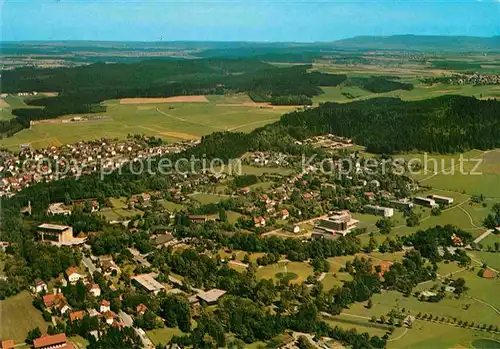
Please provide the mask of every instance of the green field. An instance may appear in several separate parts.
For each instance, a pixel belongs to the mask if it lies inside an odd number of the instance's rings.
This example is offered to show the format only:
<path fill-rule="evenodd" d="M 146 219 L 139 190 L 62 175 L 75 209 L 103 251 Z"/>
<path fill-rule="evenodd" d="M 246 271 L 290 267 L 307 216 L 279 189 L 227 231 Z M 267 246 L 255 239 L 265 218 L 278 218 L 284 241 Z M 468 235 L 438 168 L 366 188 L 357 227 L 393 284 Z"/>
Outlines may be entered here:
<path fill-rule="evenodd" d="M 143 212 L 135 208 L 129 209 L 126 203 L 126 197 L 121 197 L 119 198 L 108 198 L 112 205 L 112 207 L 107 207 L 100 210 L 97 214 L 104 216 L 108 221 L 115 221 L 124 220 L 135 216 L 138 214 L 142 216 Z"/>
<path fill-rule="evenodd" d="M 218 195 L 201 193 L 197 193 L 197 194 L 190 195 L 190 198 L 200 202 L 200 204 L 205 205 L 219 202 L 222 200 L 227 199 L 227 197 Z"/>
<path fill-rule="evenodd" d="M 175 336 L 181 336 L 184 334 L 183 333 L 180 329 L 176 328 L 172 328 L 164 327 L 164 328 L 147 331 L 147 334 L 151 341 L 156 345 L 160 344 L 160 343 L 164 344 L 168 344 L 174 335 Z"/>
<path fill-rule="evenodd" d="M 285 113 L 293 108 L 262 109 L 258 107 L 238 105 L 232 106 L 219 106 L 227 102 L 220 103 L 216 96 L 208 98 L 212 102 L 204 103 L 169 103 L 147 104 L 121 104 L 116 100 L 106 101 L 107 111 L 96 115 L 106 115 L 111 119 L 81 122 L 61 123 L 39 123 L 17 133 L 12 137 L 0 141 L 0 146 L 16 150 L 20 143 L 31 143 L 34 148 L 39 148 L 76 142 L 76 141 L 97 139 L 102 137 L 123 139 L 129 134 L 144 134 L 160 137 L 168 141 L 179 141 L 185 139 L 194 139 L 218 131 L 230 131 L 249 132 L 256 128 L 278 120 Z M 57 120 L 70 118 L 66 116 Z"/>
<path fill-rule="evenodd" d="M 296 274 L 296 277 L 290 283 L 300 283 L 306 280 L 307 276 L 313 274 L 313 268 L 309 264 L 302 262 L 287 262 L 286 265 L 286 272 Z M 256 274 L 257 279 L 272 279 L 278 282 L 279 273 L 283 274 L 285 271 L 284 263 L 279 263 L 270 265 L 263 267 L 258 267 Z"/>
<path fill-rule="evenodd" d="M 0 338 L 3 340 L 10 339 L 14 339 L 16 343 L 23 343 L 29 331 L 36 327 L 40 328 L 42 332 L 46 331 L 47 327 L 50 323 L 45 322 L 40 311 L 33 307 L 32 302 L 33 300 L 28 291 L 24 291 L 19 294 L 2 301 L 0 301 Z"/>

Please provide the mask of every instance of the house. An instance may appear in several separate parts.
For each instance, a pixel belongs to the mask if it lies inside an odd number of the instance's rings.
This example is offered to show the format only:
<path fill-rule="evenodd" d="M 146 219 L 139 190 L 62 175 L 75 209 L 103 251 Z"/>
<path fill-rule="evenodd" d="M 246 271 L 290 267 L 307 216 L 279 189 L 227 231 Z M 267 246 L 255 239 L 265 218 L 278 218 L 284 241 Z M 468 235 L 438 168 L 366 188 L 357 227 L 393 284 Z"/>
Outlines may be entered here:
<path fill-rule="evenodd" d="M 289 217 L 289 211 L 286 209 L 284 209 L 281 211 L 282 219 L 288 219 Z"/>
<path fill-rule="evenodd" d="M 139 304 L 136 308 L 137 313 L 141 315 L 143 315 L 146 311 L 148 309 L 145 305 L 141 303 L 142 304 Z"/>
<path fill-rule="evenodd" d="M 66 287 L 67 285 L 67 281 L 64 276 L 63 274 L 60 274 L 56 280 L 56 283 L 58 283 L 62 286 L 60 287 Z"/>
<path fill-rule="evenodd" d="M 381 261 L 381 262 L 375 265 L 372 264 L 371 269 L 372 269 L 372 273 L 377 273 L 379 277 L 382 277 L 383 276 L 385 272 L 389 271 L 391 266 L 393 265 L 393 263 L 389 261 Z M 381 271 L 376 271 L 379 270 Z"/>
<path fill-rule="evenodd" d="M 45 306 L 45 307 L 50 308 L 54 306 L 57 302 L 61 300 L 65 300 L 65 298 L 63 294 L 61 293 L 58 293 L 54 294 L 48 294 L 42 297 L 43 302 Z"/>
<path fill-rule="evenodd" d="M 303 193 L 303 197 L 305 200 L 309 200 L 313 198 L 313 195 L 310 193 L 305 193 L 304 195 Z"/>
<path fill-rule="evenodd" d="M 41 337 L 34 340 L 33 343 L 33 347 L 36 349 L 55 349 L 53 348 L 62 349 L 74 349 L 73 344 L 67 340 L 66 334 L 62 333 L 61 334 L 51 335 L 45 335 Z"/>
<path fill-rule="evenodd" d="M 365 198 L 371 201 L 375 199 L 375 194 L 372 192 L 365 192 L 364 195 Z"/>
<path fill-rule="evenodd" d="M 110 301 L 106 300 L 102 300 L 100 303 L 100 307 L 99 309 L 100 313 L 103 313 L 111 310 L 110 307 Z"/>
<path fill-rule="evenodd" d="M 38 280 L 35 284 L 35 285 L 31 287 L 31 291 L 34 293 L 39 293 L 43 291 L 47 292 L 47 285 L 44 281 Z"/>
<path fill-rule="evenodd" d="M 92 284 L 89 290 L 90 293 L 95 297 L 99 297 L 101 294 L 101 290 L 98 284 Z"/>
<path fill-rule="evenodd" d="M 480 273 L 481 273 L 480 276 L 487 279 L 493 279 L 496 275 L 496 273 L 488 268 L 483 268 Z"/>
<path fill-rule="evenodd" d="M 69 316 L 71 322 L 78 320 L 82 320 L 84 316 L 84 311 L 75 311 L 70 313 Z"/>
<path fill-rule="evenodd" d="M 193 223 L 204 223 L 210 221 L 215 221 L 215 218 L 210 217 L 206 215 L 188 215 L 189 220 Z"/>
<path fill-rule="evenodd" d="M 15 344 L 14 340 L 9 339 L 11 340 L 6 340 L 2 341 L 0 345 L 1 345 L 1 349 L 13 349 L 15 348 Z"/>
<path fill-rule="evenodd" d="M 300 228 L 297 224 L 291 224 L 286 226 L 286 230 L 293 233 L 299 233 L 301 229 Z"/>
<path fill-rule="evenodd" d="M 167 246 L 174 243 L 175 242 L 175 238 L 171 233 L 167 233 L 165 234 L 160 234 L 153 238 L 152 244 L 158 248 L 162 246 Z"/>
<path fill-rule="evenodd" d="M 100 315 L 98 311 L 92 308 L 89 308 L 88 307 L 87 312 L 89 316 L 90 317 L 94 317 Z"/>
<path fill-rule="evenodd" d="M 78 269 L 77 268 L 72 266 L 73 267 L 69 267 L 66 271 L 66 275 L 68 279 L 68 280 L 72 285 L 76 284 L 79 280 L 84 278 L 84 275 L 80 273 Z"/>
<path fill-rule="evenodd" d="M 256 227 L 265 227 L 266 223 L 266 221 L 264 217 L 260 216 L 261 217 L 254 217 L 253 219 L 255 228 Z"/>
<path fill-rule="evenodd" d="M 386 218 L 391 217 L 394 215 L 394 209 L 380 206 L 370 205 L 367 205 L 363 206 L 363 212 L 367 214 L 371 214 L 384 217 Z"/>
<path fill-rule="evenodd" d="M 250 192 L 250 189 L 247 187 L 243 187 L 245 188 L 241 188 L 240 191 L 241 194 L 246 195 Z"/>
<path fill-rule="evenodd" d="M 156 295 L 157 294 L 162 290 L 166 289 L 164 285 L 154 279 L 153 274 L 149 273 L 151 274 L 143 274 L 132 277 L 132 282 L 135 286 L 144 290 L 147 292 L 152 293 Z"/>
<path fill-rule="evenodd" d="M 348 210 L 338 210 L 332 212 L 328 218 L 319 219 L 317 222 L 312 234 L 312 238 L 319 238 L 334 239 L 338 237 L 339 235 L 344 236 L 351 232 L 352 230 L 356 228 L 359 221 L 353 218 Z"/>
<path fill-rule="evenodd" d="M 45 241 L 63 243 L 73 242 L 73 229 L 69 226 L 59 225 L 55 224 L 45 223 L 38 226 L 37 233 L 41 241 Z"/>
<path fill-rule="evenodd" d="M 201 292 L 197 294 L 197 298 L 201 301 L 204 301 L 208 305 L 212 305 L 216 304 L 219 298 L 223 296 L 226 292 L 226 291 L 218 289 L 212 289 L 210 290 L 205 292 Z"/>
<path fill-rule="evenodd" d="M 117 317 L 115 313 L 109 310 L 110 311 L 106 311 L 103 315 L 102 313 L 103 317 L 103 318 L 108 325 L 112 325 L 114 321 Z"/>
<path fill-rule="evenodd" d="M 270 204 L 271 202 L 271 200 L 268 195 L 264 194 L 263 194 L 262 198 L 262 202 L 264 202 L 266 204 Z"/>
<path fill-rule="evenodd" d="M 432 194 L 433 195 L 428 195 L 428 198 L 433 199 L 436 203 L 444 205 L 449 205 L 453 203 L 454 201 L 454 199 L 450 197 L 448 197 Z"/>
<path fill-rule="evenodd" d="M 455 234 L 453 234 L 451 238 L 452 240 L 453 245 L 456 246 L 462 246 L 464 245 L 461 238 Z"/>
<path fill-rule="evenodd" d="M 438 207 L 438 205 L 434 199 L 421 197 L 415 197 L 414 199 L 414 203 L 420 205 L 429 207 L 433 208 Z"/>

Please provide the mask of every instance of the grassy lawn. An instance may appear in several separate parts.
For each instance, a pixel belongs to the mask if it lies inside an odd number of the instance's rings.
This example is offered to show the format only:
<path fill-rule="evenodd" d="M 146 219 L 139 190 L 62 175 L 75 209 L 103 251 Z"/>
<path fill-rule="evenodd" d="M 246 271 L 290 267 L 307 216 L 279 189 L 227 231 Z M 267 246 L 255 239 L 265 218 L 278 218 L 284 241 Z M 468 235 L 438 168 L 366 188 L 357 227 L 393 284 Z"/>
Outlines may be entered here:
<path fill-rule="evenodd" d="M 323 320 L 327 323 L 332 327 L 337 326 L 345 330 L 355 329 L 359 333 L 367 333 L 371 336 L 377 336 L 382 337 L 388 330 L 389 326 L 385 325 L 377 324 L 372 323 L 367 320 L 358 318 L 351 317 L 343 315 L 332 317 L 323 317 Z M 396 331 L 393 335 L 397 336 Z"/>
<path fill-rule="evenodd" d="M 69 336 L 69 340 L 74 344 L 75 348 L 81 349 L 86 348 L 89 343 L 86 339 L 78 335 L 70 337 Z"/>
<path fill-rule="evenodd" d="M 179 336 L 183 335 L 183 333 L 180 329 L 176 328 L 172 328 L 164 327 L 164 328 L 152 330 L 146 332 L 151 341 L 156 345 L 160 344 L 168 344 L 174 335 L 175 336 Z"/>
<path fill-rule="evenodd" d="M 406 348 L 417 349 L 431 349 L 454 348 L 458 349 L 473 348 L 472 342 L 481 338 L 500 338 L 500 336 L 478 331 L 429 322 L 416 320 L 411 329 L 405 335 L 398 339 L 387 343 L 387 348 L 392 349 L 402 349 Z M 392 338 L 398 337 L 394 335 Z"/>
<path fill-rule="evenodd" d="M 200 193 L 191 195 L 189 197 L 199 202 L 203 205 L 215 203 L 217 203 L 222 200 L 227 198 L 227 197 L 211 194 Z"/>
<path fill-rule="evenodd" d="M 325 290 L 329 290 L 335 287 L 341 287 L 343 284 L 342 280 L 343 281 L 348 281 L 352 280 L 352 277 L 347 273 L 333 273 L 329 272 L 321 282 L 323 285 Z"/>
<path fill-rule="evenodd" d="M 495 269 L 500 270 L 500 252 L 496 252 L 476 251 L 471 251 L 467 253 L 473 258 L 478 260 L 483 263 L 485 263 L 489 266 Z"/>
<path fill-rule="evenodd" d="M 309 275 L 313 274 L 313 268 L 309 264 L 302 262 L 288 262 L 286 265 L 286 269 L 287 273 L 294 273 L 297 277 L 292 280 L 291 279 L 291 283 L 300 283 L 306 280 Z M 283 273 L 285 272 L 285 266 L 281 263 L 270 265 L 257 269 L 256 276 L 257 279 L 272 279 L 278 281 L 276 274 Z"/>
<path fill-rule="evenodd" d="M 42 332 L 46 331 L 47 327 L 50 323 L 45 322 L 40 311 L 33 307 L 32 302 L 32 298 L 28 291 L 24 291 L 15 296 L 7 298 L 6 300 L 0 301 L 0 336 L 3 340 L 8 339 L 14 339 L 16 343 L 24 341 L 29 331 L 36 327 L 40 328 Z"/>
<path fill-rule="evenodd" d="M 179 211 L 183 209 L 184 207 L 183 205 L 173 202 L 166 200 L 161 200 L 160 202 L 163 207 L 167 210 L 172 212 L 175 211 Z"/>
<path fill-rule="evenodd" d="M 226 211 L 226 214 L 229 222 L 233 224 L 239 219 L 237 218 L 243 217 L 243 215 L 237 212 L 233 211 Z"/>
<path fill-rule="evenodd" d="M 412 296 L 408 297 L 404 297 L 401 293 L 394 291 L 383 292 L 382 294 L 376 294 L 372 296 L 373 307 L 369 309 L 365 308 L 365 303 L 354 303 L 346 312 L 351 314 L 363 316 L 367 317 L 385 315 L 394 307 L 404 308 L 413 315 L 419 314 L 419 312 L 441 317 L 450 318 L 456 317 L 464 321 L 473 321 L 478 324 L 483 323 L 496 325 L 498 322 L 498 314 L 491 308 L 487 305 L 473 299 L 473 297 L 489 303 L 497 307 L 499 306 L 498 301 L 495 297 L 495 280 L 488 280 L 479 278 L 474 272 L 462 272 L 455 275 L 454 278 L 463 277 L 466 281 L 466 286 L 470 288 L 466 294 L 457 299 L 451 294 L 447 294 L 447 296 L 438 303 L 423 302 Z M 413 291 L 421 291 L 428 290 L 435 284 L 441 284 L 438 281 L 420 285 Z"/>

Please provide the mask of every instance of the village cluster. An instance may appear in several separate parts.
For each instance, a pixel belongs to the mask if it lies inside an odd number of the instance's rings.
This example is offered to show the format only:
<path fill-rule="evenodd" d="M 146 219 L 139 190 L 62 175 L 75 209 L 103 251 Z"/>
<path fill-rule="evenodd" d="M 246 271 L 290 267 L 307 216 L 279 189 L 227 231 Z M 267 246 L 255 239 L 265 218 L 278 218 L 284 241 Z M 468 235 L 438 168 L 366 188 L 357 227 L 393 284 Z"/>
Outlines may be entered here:
<path fill-rule="evenodd" d="M 28 144 L 21 146 L 21 150 L 18 154 L 4 153 L 0 159 L 0 196 L 12 196 L 16 192 L 36 183 L 44 181 L 48 182 L 60 179 L 88 174 L 101 170 L 111 171 L 120 168 L 130 162 L 142 160 L 153 157 L 181 152 L 197 144 L 198 141 L 187 141 L 176 143 L 163 144 L 155 139 L 143 136 L 132 136 L 124 141 L 105 139 L 64 145 L 60 147 L 55 146 L 48 148 L 32 150 Z"/>

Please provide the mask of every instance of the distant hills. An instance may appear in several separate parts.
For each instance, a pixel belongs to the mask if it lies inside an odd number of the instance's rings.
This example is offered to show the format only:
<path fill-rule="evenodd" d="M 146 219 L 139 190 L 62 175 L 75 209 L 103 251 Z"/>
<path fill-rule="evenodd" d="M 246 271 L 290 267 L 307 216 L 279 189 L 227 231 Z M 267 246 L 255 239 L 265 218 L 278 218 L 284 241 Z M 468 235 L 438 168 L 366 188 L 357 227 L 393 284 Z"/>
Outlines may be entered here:
<path fill-rule="evenodd" d="M 328 42 L 301 43 L 297 42 L 244 42 L 236 41 L 228 42 L 206 41 L 139 42 L 85 41 L 34 41 L 12 42 L 0 42 L 0 46 L 2 54 L 20 54 L 47 53 L 58 54 L 91 50 L 89 51 L 104 54 L 108 51 L 119 52 L 132 52 L 136 50 L 152 53 L 168 51 L 172 53 L 183 51 L 198 57 L 242 56 L 247 57 L 274 54 L 306 54 L 310 55 L 325 51 L 338 50 L 352 51 L 373 49 L 382 50 L 390 50 L 462 52 L 500 52 L 500 36 L 488 37 L 457 36 L 419 35 L 394 35 L 390 36 L 361 36 Z"/>
<path fill-rule="evenodd" d="M 409 35 L 394 35 L 392 36 L 359 36 L 332 42 L 333 46 L 340 48 L 375 49 L 392 50 L 434 51 L 463 51 L 467 52 L 472 51 L 500 51 L 500 36 L 488 37 L 456 36 Z"/>

